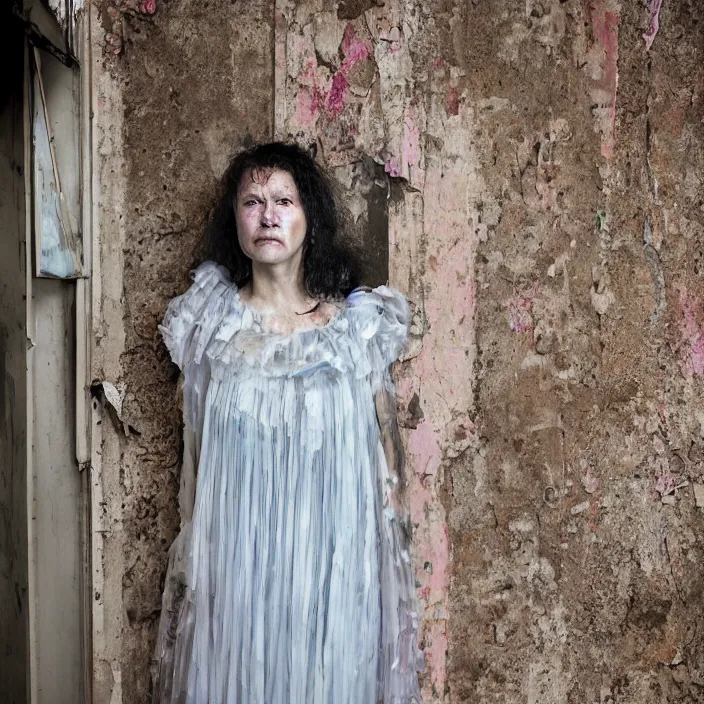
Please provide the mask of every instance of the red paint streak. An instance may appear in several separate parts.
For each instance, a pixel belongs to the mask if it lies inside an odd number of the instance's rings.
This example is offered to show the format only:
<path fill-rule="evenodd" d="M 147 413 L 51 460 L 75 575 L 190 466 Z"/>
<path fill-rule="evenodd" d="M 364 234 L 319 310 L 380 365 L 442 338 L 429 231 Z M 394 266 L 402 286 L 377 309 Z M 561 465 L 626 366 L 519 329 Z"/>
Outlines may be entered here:
<path fill-rule="evenodd" d="M 327 97 L 327 112 L 330 118 L 338 117 L 343 112 L 345 105 L 345 99 L 349 83 L 342 70 L 339 70 L 333 77 L 331 89 Z"/>
<path fill-rule="evenodd" d="M 682 370 L 687 377 L 704 374 L 704 323 L 700 301 L 695 297 L 687 292 L 686 287 L 682 286 L 679 295 L 679 302 L 682 309 L 682 317 L 679 326 L 682 342 Z"/>
<path fill-rule="evenodd" d="M 352 24 L 348 23 L 344 31 L 341 47 L 344 57 L 344 61 L 333 77 L 331 87 L 327 97 L 327 113 L 330 118 L 337 118 L 344 110 L 349 83 L 347 76 L 351 68 L 358 62 L 367 60 L 371 55 L 371 47 L 365 42 L 359 39 Z"/>
<path fill-rule="evenodd" d="M 459 94 L 457 88 L 453 86 L 450 86 L 448 94 L 447 108 L 446 109 L 448 115 L 459 115 Z"/>
<path fill-rule="evenodd" d="M 607 159 L 612 158 L 615 142 L 616 102 L 618 82 L 618 29 L 620 21 L 619 13 L 604 10 L 604 0 L 589 0 L 587 7 L 592 20 L 593 29 L 595 40 L 601 47 L 604 53 L 603 74 L 597 85 L 608 95 L 608 101 L 604 103 L 602 107 L 608 110 L 609 120 L 602 130 L 602 138 L 601 153 Z"/>

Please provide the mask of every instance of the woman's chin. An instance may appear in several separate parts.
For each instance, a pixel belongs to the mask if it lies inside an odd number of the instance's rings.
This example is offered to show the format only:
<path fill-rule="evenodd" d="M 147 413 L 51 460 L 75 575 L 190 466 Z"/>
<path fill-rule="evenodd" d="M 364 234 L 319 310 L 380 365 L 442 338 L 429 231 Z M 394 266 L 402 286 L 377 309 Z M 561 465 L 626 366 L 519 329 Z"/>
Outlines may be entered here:
<path fill-rule="evenodd" d="M 266 249 L 255 252 L 251 259 L 258 264 L 263 265 L 278 265 L 286 263 L 294 257 L 288 251 L 277 251 L 272 248 L 266 248 Z"/>

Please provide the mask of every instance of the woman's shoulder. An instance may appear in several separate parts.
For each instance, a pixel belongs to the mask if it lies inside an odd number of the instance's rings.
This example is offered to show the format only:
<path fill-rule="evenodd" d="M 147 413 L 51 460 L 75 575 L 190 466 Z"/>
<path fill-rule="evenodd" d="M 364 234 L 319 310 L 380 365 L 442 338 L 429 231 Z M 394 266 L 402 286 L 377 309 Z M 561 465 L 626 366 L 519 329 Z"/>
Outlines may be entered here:
<path fill-rule="evenodd" d="M 399 325 L 407 327 L 410 319 L 410 308 L 406 297 L 396 289 L 386 285 L 382 285 L 374 288 L 368 287 L 359 287 L 353 290 L 347 297 L 346 301 L 349 308 L 356 317 L 378 324 L 381 328 L 385 325 Z"/>
<path fill-rule="evenodd" d="M 190 353 L 199 359 L 202 354 L 205 342 L 220 322 L 227 307 L 226 299 L 238 290 L 231 280 L 227 268 L 207 259 L 191 272 L 192 283 L 185 292 L 173 298 L 168 305 L 162 323 L 159 328 L 174 361 L 182 368 Z M 196 345 L 193 350 L 191 344 L 194 340 Z"/>
<path fill-rule="evenodd" d="M 194 288 L 202 288 L 204 283 L 209 283 L 214 285 L 223 284 L 229 287 L 236 286 L 231 280 L 229 270 L 225 267 L 212 260 L 205 260 L 190 272 L 193 283 L 189 291 Z"/>
<path fill-rule="evenodd" d="M 203 262 L 191 271 L 191 284 L 185 292 L 173 298 L 168 305 L 165 318 L 180 316 L 192 317 L 219 299 L 227 292 L 236 291 L 237 287 L 231 280 L 227 268 L 210 260 Z"/>
<path fill-rule="evenodd" d="M 379 362 L 384 365 L 390 364 L 402 353 L 407 341 L 410 324 L 410 306 L 405 296 L 394 288 L 383 285 L 374 288 L 362 287 L 356 289 L 347 296 L 348 315 L 356 331 L 362 338 L 371 342 L 374 349 L 380 353 Z"/>

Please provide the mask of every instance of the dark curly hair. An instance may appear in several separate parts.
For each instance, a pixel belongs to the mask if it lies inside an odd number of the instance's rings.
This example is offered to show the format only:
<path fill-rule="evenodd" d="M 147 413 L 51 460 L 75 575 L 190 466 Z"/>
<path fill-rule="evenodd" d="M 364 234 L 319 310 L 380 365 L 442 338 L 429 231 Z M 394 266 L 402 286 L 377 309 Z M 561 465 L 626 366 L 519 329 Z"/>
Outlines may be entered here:
<path fill-rule="evenodd" d="M 233 281 L 239 288 L 249 281 L 252 275 L 252 261 L 243 253 L 238 240 L 235 213 L 235 201 L 238 189 L 245 174 L 260 169 L 279 169 L 290 173 L 297 188 L 307 222 L 307 228 L 303 248 L 303 280 L 308 293 L 313 296 L 333 296 L 346 295 L 359 284 L 359 260 L 349 244 L 339 241 L 343 229 L 340 211 L 334 189 L 329 178 L 306 150 L 295 144 L 273 142 L 253 146 L 237 154 L 231 161 L 221 181 L 220 194 L 208 218 L 203 246 L 203 256 L 225 266 L 230 272 Z"/>

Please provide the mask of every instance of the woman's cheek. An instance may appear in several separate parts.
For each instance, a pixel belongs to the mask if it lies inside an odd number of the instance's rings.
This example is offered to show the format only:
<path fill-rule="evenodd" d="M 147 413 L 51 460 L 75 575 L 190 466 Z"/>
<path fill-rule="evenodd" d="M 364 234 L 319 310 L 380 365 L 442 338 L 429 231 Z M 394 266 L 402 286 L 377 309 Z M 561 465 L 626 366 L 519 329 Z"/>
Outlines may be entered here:
<path fill-rule="evenodd" d="M 289 232 L 298 234 L 305 233 L 305 218 L 301 213 L 288 211 L 281 217 L 281 221 L 286 227 Z"/>
<path fill-rule="evenodd" d="M 252 208 L 245 211 L 245 220 L 249 223 L 255 222 L 255 223 L 259 221 L 259 213 L 257 209 Z"/>

